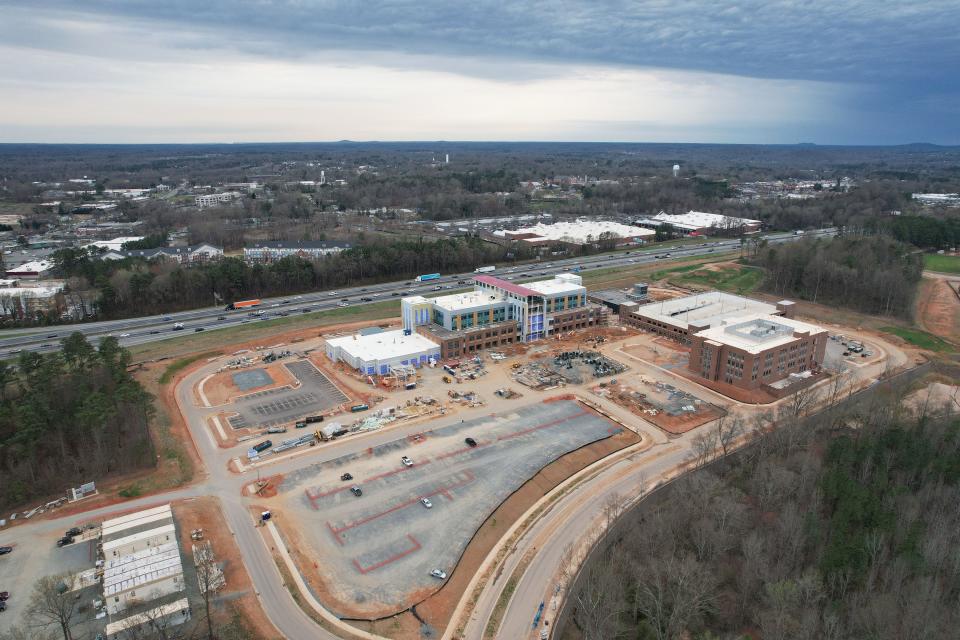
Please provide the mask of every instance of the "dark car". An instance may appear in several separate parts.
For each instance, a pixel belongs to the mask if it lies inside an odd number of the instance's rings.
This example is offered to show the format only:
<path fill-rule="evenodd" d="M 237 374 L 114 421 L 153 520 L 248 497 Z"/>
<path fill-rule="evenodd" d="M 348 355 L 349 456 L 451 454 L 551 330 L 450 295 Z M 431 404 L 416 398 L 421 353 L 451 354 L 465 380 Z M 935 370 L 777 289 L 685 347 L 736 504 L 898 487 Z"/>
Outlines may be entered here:
<path fill-rule="evenodd" d="M 353 479 L 353 475 L 349 473 L 345 473 L 340 476 L 341 481 L 348 481 Z"/>
<path fill-rule="evenodd" d="M 58 334 L 54 333 L 52 334 L 48 334 L 47 333 L 46 338 L 56 338 Z"/>
<path fill-rule="evenodd" d="M 3 591 L 1 592 L 0 593 L 0 601 L 5 601 L 9 599 L 10 595 L 8 591 Z"/>
<path fill-rule="evenodd" d="M 349 298 L 345 297 L 340 299 L 342 300 L 340 301 L 344 302 L 348 302 L 349 300 Z"/>
<path fill-rule="evenodd" d="M 221 320 L 226 320 L 226 316 L 221 316 L 223 315 L 217 317 L 219 318 L 216 319 L 223 321 Z"/>
<path fill-rule="evenodd" d="M 0 555 L 10 554 L 13 550 L 13 548 L 9 546 L 0 546 Z"/>
<path fill-rule="evenodd" d="M 356 496 L 358 497 L 362 496 L 362 491 L 360 487 L 355 485 L 350 488 L 351 493 Z"/>
<path fill-rule="evenodd" d="M 301 313 L 304 314 L 310 313 L 310 309 L 308 308 L 303 308 L 302 310 L 301 308 Z"/>
<path fill-rule="evenodd" d="M 372 302 L 372 298 L 368 297 L 363 297 L 362 296 L 361 301 L 366 302 Z"/>
<path fill-rule="evenodd" d="M 168 316 L 164 316 L 163 319 L 163 321 L 171 321 L 172 319 L 172 317 Z"/>
<path fill-rule="evenodd" d="M 74 538 L 69 536 L 64 536 L 57 541 L 57 547 L 63 547 L 71 544 L 74 542 Z"/>
<path fill-rule="evenodd" d="M 284 300 L 280 302 L 282 303 L 280 304 L 288 304 L 292 301 L 288 300 Z"/>
<path fill-rule="evenodd" d="M 465 438 L 465 443 L 470 447 L 475 447 L 478 445 L 477 444 L 476 440 L 470 437 L 466 437 L 468 438 Z"/>
<path fill-rule="evenodd" d="M 193 330 L 196 332 L 201 332 L 205 330 L 205 327 L 197 327 Z"/>
<path fill-rule="evenodd" d="M 149 333 L 152 335 L 158 334 L 161 332 L 157 330 L 151 330 Z"/>
<path fill-rule="evenodd" d="M 71 537 L 81 535 L 82 531 L 81 528 L 77 527 L 73 527 L 71 528 L 65 532 L 65 536 Z"/>
<path fill-rule="evenodd" d="M 1 600 L 0 601 L 0 612 L 5 611 L 6 609 L 6 602 Z"/>

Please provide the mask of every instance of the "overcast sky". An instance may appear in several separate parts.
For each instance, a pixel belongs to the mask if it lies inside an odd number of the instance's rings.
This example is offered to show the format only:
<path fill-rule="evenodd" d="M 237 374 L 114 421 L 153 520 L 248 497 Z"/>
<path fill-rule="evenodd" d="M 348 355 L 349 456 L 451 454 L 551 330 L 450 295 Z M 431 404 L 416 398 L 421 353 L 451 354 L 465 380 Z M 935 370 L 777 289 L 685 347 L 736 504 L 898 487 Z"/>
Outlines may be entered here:
<path fill-rule="evenodd" d="M 746 0 L 731 3 L 695 0 L 459 2 L 448 0 L 337 1 L 333 0 L 0 0 L 0 142 L 197 142 L 373 140 L 514 140 L 870 144 L 921 142 L 960 144 L 960 0 L 903 2 L 887 0 Z"/>

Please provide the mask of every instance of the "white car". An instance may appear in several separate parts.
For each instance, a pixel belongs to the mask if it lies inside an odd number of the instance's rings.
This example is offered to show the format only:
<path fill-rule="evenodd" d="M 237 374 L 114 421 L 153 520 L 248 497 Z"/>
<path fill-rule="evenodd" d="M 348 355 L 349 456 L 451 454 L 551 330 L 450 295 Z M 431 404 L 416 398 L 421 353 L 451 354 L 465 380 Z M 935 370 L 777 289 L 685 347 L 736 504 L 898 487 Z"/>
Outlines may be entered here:
<path fill-rule="evenodd" d="M 122 338 L 126 338 L 130 337 L 130 334 L 128 333 L 121 333 L 119 337 Z"/>
<path fill-rule="evenodd" d="M 415 466 L 413 462 L 410 458 L 406 456 L 402 456 L 401 460 L 402 464 L 406 467 L 410 467 Z"/>
<path fill-rule="evenodd" d="M 431 571 L 430 574 L 432 577 L 440 579 L 446 579 L 447 575 L 445 572 L 438 568 Z"/>
<path fill-rule="evenodd" d="M 342 302 L 337 305 L 340 307 L 347 307 L 351 306 L 349 304 L 345 302 Z"/>
<path fill-rule="evenodd" d="M 420 500 L 424 507 L 429 509 L 433 506 L 431 501 L 427 498 L 423 496 Z"/>

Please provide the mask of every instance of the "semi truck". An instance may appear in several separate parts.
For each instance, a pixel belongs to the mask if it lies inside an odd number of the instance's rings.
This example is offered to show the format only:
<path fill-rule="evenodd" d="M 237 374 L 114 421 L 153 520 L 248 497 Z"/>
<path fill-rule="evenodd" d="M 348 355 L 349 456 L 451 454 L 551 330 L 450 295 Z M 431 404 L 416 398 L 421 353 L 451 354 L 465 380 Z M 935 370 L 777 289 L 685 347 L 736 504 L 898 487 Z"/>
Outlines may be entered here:
<path fill-rule="evenodd" d="M 495 271 L 496 267 L 494 266 L 481 266 L 483 267 L 479 267 L 474 270 L 475 273 L 487 273 Z"/>
<path fill-rule="evenodd" d="M 430 274 L 426 274 L 417 276 L 416 281 L 419 282 L 423 282 L 433 280 L 440 279 L 441 274 L 437 273 Z"/>
<path fill-rule="evenodd" d="M 225 308 L 225 310 L 235 310 L 247 308 L 251 308 L 256 307 L 260 305 L 262 301 L 259 299 L 252 299 L 250 300 L 238 301 L 228 304 Z"/>

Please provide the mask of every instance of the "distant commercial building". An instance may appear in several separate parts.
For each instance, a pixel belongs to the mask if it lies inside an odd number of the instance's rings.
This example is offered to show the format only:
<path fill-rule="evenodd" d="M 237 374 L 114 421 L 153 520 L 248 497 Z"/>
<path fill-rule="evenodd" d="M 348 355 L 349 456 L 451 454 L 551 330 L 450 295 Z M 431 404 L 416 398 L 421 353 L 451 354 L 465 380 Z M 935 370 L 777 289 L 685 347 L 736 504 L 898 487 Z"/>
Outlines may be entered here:
<path fill-rule="evenodd" d="M 460 357 L 485 349 L 521 342 L 530 342 L 556 334 L 607 323 L 607 308 L 587 303 L 586 290 L 579 275 L 565 273 L 548 280 L 517 284 L 488 275 L 475 276 L 474 292 L 429 298 L 418 296 L 404 298 L 401 303 L 404 329 L 410 332 L 418 332 L 440 343 L 442 358 Z"/>
<path fill-rule="evenodd" d="M 240 192 L 231 191 L 225 192 L 211 194 L 207 194 L 195 196 L 195 204 L 198 208 L 202 208 L 227 203 L 233 201 L 241 196 Z"/>
<path fill-rule="evenodd" d="M 605 239 L 612 240 L 616 246 L 627 246 L 638 245 L 654 238 L 655 232 L 649 229 L 608 221 L 583 219 L 572 222 L 560 222 L 552 224 L 539 223 L 535 225 L 514 230 L 495 231 L 495 235 L 526 242 L 532 244 L 546 244 L 560 242 L 575 245 L 597 244 Z"/>
<path fill-rule="evenodd" d="M 19 265 L 6 271 L 6 277 L 16 279 L 39 279 L 45 277 L 54 269 L 55 265 L 51 260 L 36 260 Z"/>
<path fill-rule="evenodd" d="M 102 522 L 100 548 L 103 559 L 102 582 L 107 613 L 114 615 L 149 602 L 159 600 L 184 591 L 185 585 L 179 546 L 171 509 L 169 504 L 123 516 Z"/>
<path fill-rule="evenodd" d="M 100 240 L 91 242 L 81 247 L 85 249 L 101 249 L 109 251 L 118 251 L 122 250 L 124 245 L 128 243 L 143 240 L 144 236 L 126 236 L 124 237 L 117 237 L 110 240 Z"/>
<path fill-rule="evenodd" d="M 688 367 L 691 372 L 708 382 L 719 382 L 746 390 L 768 387 L 775 391 L 779 382 L 798 382 L 810 377 L 822 366 L 828 334 L 822 327 L 792 319 L 771 315 L 754 315 L 741 318 L 732 318 L 719 325 L 696 332 L 689 337 L 691 346 Z"/>
<path fill-rule="evenodd" d="M 960 194 L 956 193 L 914 193 L 910 195 L 912 199 L 924 205 L 937 206 L 960 206 Z"/>
<path fill-rule="evenodd" d="M 28 282 L 21 282 L 16 279 L 2 279 L 0 283 L 0 316 L 18 320 L 33 319 L 40 315 L 56 316 L 64 311 L 65 303 L 63 294 L 64 282 L 56 280 L 40 280 Z"/>
<path fill-rule="evenodd" d="M 351 248 L 350 243 L 331 241 L 265 241 L 255 243 L 244 248 L 244 260 L 253 263 L 267 263 L 274 262 L 283 258 L 293 256 L 309 259 L 316 259 L 343 251 Z"/>
<path fill-rule="evenodd" d="M 656 227 L 667 224 L 680 231 L 690 234 L 745 233 L 757 232 L 761 227 L 761 221 L 706 212 L 691 211 L 685 214 L 668 214 L 661 212 L 655 216 L 639 219 L 637 223 L 647 226 Z"/>
<path fill-rule="evenodd" d="M 715 291 L 702 293 L 643 305 L 637 303 L 621 305 L 620 318 L 622 324 L 642 329 L 665 336 L 683 343 L 689 343 L 690 335 L 718 325 L 731 318 L 743 317 L 749 315 L 779 315 L 790 318 L 794 316 L 794 303 L 786 300 L 771 304 L 736 295 Z"/>

